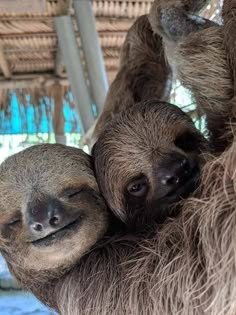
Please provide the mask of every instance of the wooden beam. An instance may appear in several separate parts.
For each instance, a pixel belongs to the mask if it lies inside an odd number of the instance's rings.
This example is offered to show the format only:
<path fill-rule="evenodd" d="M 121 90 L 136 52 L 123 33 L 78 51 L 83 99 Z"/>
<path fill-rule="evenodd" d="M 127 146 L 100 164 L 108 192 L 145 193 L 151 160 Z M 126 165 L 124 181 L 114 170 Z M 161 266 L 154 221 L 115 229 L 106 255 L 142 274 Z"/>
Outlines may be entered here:
<path fill-rule="evenodd" d="M 53 32 L 38 32 L 36 33 L 27 32 L 23 33 L 17 33 L 5 34 L 1 34 L 0 40 L 9 39 L 24 39 L 25 37 L 36 38 L 46 37 L 47 38 L 52 38 L 52 39 L 56 38 L 56 34 Z"/>
<path fill-rule="evenodd" d="M 35 32 L 15 33 L 1 34 L 1 40 L 8 39 L 21 39 L 26 37 L 37 38 L 45 37 L 54 39 L 56 37 L 56 33 L 47 31 L 44 32 Z M 127 34 L 127 31 L 99 31 L 98 33 L 100 37 L 113 37 L 111 36 L 124 37 L 125 39 L 125 35 Z M 79 38 L 79 32 L 77 31 L 75 31 L 76 38 Z"/>
<path fill-rule="evenodd" d="M 40 81 L 43 81 L 47 79 L 56 79 L 55 75 L 50 71 L 51 72 L 44 72 L 43 74 L 40 72 L 36 72 L 32 74 L 33 73 L 23 73 L 14 75 L 12 79 L 13 80 L 17 81 L 18 80 L 31 80 L 36 79 Z M 0 76 L 0 82 L 3 81 L 5 81 L 5 79 L 1 74 Z M 64 76 L 63 79 L 67 79 L 67 76 Z"/>
<path fill-rule="evenodd" d="M 9 65 L 5 57 L 4 50 L 3 52 L 3 48 L 0 44 L 0 68 L 1 68 L 5 78 L 8 79 L 10 79 L 12 75 L 11 72 Z"/>
<path fill-rule="evenodd" d="M 46 1 L 44 0 L 20 0 L 22 1 L 16 0 L 1 0 L 0 3 L 0 9 L 1 15 L 4 13 L 10 13 L 14 12 L 15 14 L 30 13 L 43 13 L 47 10 Z"/>
<path fill-rule="evenodd" d="M 52 78 L 44 78 L 46 79 L 38 78 L 31 79 L 5 80 L 0 80 L 0 89 L 5 89 L 14 90 L 22 88 L 27 88 L 32 89 L 37 88 L 48 87 L 58 82 L 60 85 L 65 86 L 69 86 L 69 81 L 66 79 L 58 79 L 52 76 L 50 77 Z"/>

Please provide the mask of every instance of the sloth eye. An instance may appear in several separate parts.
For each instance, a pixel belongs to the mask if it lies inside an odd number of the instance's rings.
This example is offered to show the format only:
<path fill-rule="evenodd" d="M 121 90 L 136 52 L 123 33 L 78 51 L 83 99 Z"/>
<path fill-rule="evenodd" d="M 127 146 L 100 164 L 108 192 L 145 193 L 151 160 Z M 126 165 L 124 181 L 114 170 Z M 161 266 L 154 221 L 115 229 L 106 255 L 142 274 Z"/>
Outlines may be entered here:
<path fill-rule="evenodd" d="M 12 226 L 13 226 L 21 222 L 21 219 L 19 218 L 12 218 L 11 220 L 7 222 L 7 225 Z"/>
<path fill-rule="evenodd" d="M 76 190 L 71 190 L 68 194 L 68 198 L 70 199 L 75 197 L 79 195 L 80 194 L 82 190 L 80 189 L 74 189 Z"/>
<path fill-rule="evenodd" d="M 141 177 L 136 179 L 130 182 L 127 187 L 127 190 L 129 194 L 137 197 L 141 197 L 145 196 L 148 190 L 148 185 L 147 178 L 144 176 Z"/>

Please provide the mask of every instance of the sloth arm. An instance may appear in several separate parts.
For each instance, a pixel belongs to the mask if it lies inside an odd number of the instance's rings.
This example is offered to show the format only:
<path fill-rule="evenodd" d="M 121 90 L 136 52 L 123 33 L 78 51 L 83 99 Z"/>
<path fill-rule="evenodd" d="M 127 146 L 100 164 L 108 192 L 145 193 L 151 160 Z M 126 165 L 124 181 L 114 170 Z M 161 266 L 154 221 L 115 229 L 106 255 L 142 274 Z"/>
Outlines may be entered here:
<path fill-rule="evenodd" d="M 148 19 L 147 14 L 139 17 L 131 27 L 127 34 L 126 38 L 121 50 L 120 59 L 120 66 L 117 74 L 109 89 L 103 110 L 99 117 L 95 127 L 93 137 L 95 141 L 99 136 L 106 126 L 113 118 L 117 114 L 123 110 L 134 105 L 140 101 L 152 98 L 156 98 L 165 101 L 169 99 L 169 97 L 172 85 L 172 75 L 171 70 L 165 59 L 162 43 L 160 35 L 154 34 Z"/>
<path fill-rule="evenodd" d="M 162 36 L 166 57 L 176 77 L 186 87 L 191 91 L 196 100 L 197 107 L 200 113 L 206 115 L 206 120 L 209 138 L 212 150 L 215 154 L 222 152 L 232 140 L 232 133 L 229 132 L 229 125 L 232 115 L 232 102 L 233 90 L 232 75 L 228 65 L 223 40 L 222 27 L 213 22 L 195 15 L 196 12 L 189 0 L 176 1 L 171 0 L 167 1 L 155 1 L 151 10 L 149 17 L 154 32 Z M 202 6 L 208 1 L 196 1 L 196 7 L 199 2 L 198 10 Z"/>

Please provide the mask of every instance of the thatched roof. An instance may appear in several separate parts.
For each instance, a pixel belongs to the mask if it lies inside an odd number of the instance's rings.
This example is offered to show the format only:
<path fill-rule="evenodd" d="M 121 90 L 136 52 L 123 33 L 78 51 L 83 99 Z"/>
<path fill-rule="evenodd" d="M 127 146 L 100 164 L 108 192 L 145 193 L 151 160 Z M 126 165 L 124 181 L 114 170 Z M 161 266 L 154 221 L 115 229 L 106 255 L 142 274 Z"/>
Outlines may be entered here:
<path fill-rule="evenodd" d="M 20 0 L 0 0 L 0 58 L 5 59 L 5 77 L 14 79 L 26 75 L 52 74 L 56 71 L 57 38 L 53 20 L 54 16 L 69 14 L 74 14 L 69 0 Z M 117 70 L 119 57 L 119 49 L 123 42 L 126 32 L 136 17 L 149 12 L 151 6 L 152 0 L 138 0 L 134 1 L 128 0 L 119 1 L 103 0 L 94 0 L 92 4 L 97 23 L 97 28 L 99 35 L 104 57 L 109 80 L 112 80 Z M 218 9 L 220 1 L 214 1 L 207 9 L 205 15 L 212 18 L 220 14 L 216 10 Z M 0 69 L 1 80 L 3 78 L 4 68 L 3 65 Z M 62 77 L 67 74 L 62 73 Z"/>
<path fill-rule="evenodd" d="M 18 89 L 18 94 L 31 94 L 33 102 L 40 94 L 49 95 L 53 93 L 50 86 L 54 86 L 54 79 L 57 78 L 67 93 L 69 83 L 63 62 L 60 55 L 54 21 L 55 16 L 68 15 L 74 16 L 72 1 L 68 0 L 0 0 L 0 104 L 1 108 L 6 107 L 9 103 L 7 90 L 14 90 Z M 116 74 L 119 62 L 119 52 L 128 28 L 138 16 L 149 12 L 153 0 L 124 0 L 120 1 L 114 0 L 93 0 L 92 5 L 96 20 L 96 24 L 109 82 L 111 82 Z M 204 15 L 209 18 L 218 19 L 220 12 L 220 0 L 214 0 L 206 9 Z M 76 23 L 74 23 L 77 39 L 80 46 L 79 34 Z M 21 101 L 24 103 L 24 96 Z"/>
<path fill-rule="evenodd" d="M 57 1 L 36 1 L 32 0 L 14 1 L 17 6 L 10 5 L 8 0 L 1 1 L 0 6 L 0 45 L 1 53 L 5 56 L 5 60 L 8 66 L 9 70 L 5 70 L 7 77 L 19 78 L 19 75 L 47 73 L 55 73 L 56 64 L 57 39 L 53 21 L 54 16 L 69 14 L 74 14 L 69 1 L 65 0 Z M 149 11 L 151 4 L 151 0 L 141 1 L 93 1 L 93 8 L 97 21 L 97 29 L 99 34 L 109 80 L 113 80 L 118 64 L 119 50 L 127 30 L 136 17 Z M 3 74 L 3 69 L 0 69 L 0 73 Z"/>

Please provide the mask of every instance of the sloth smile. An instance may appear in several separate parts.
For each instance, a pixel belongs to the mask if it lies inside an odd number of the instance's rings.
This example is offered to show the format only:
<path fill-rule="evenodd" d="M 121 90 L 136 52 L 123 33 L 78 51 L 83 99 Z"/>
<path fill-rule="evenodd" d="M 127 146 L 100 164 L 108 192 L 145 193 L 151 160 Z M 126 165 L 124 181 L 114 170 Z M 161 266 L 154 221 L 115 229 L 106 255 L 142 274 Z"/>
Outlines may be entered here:
<path fill-rule="evenodd" d="M 73 221 L 52 233 L 44 237 L 38 239 L 31 242 L 34 246 L 49 246 L 53 244 L 55 242 L 57 242 L 63 239 L 64 238 L 70 236 L 68 235 L 74 233 L 77 231 L 77 227 L 81 224 L 81 216 Z"/>

